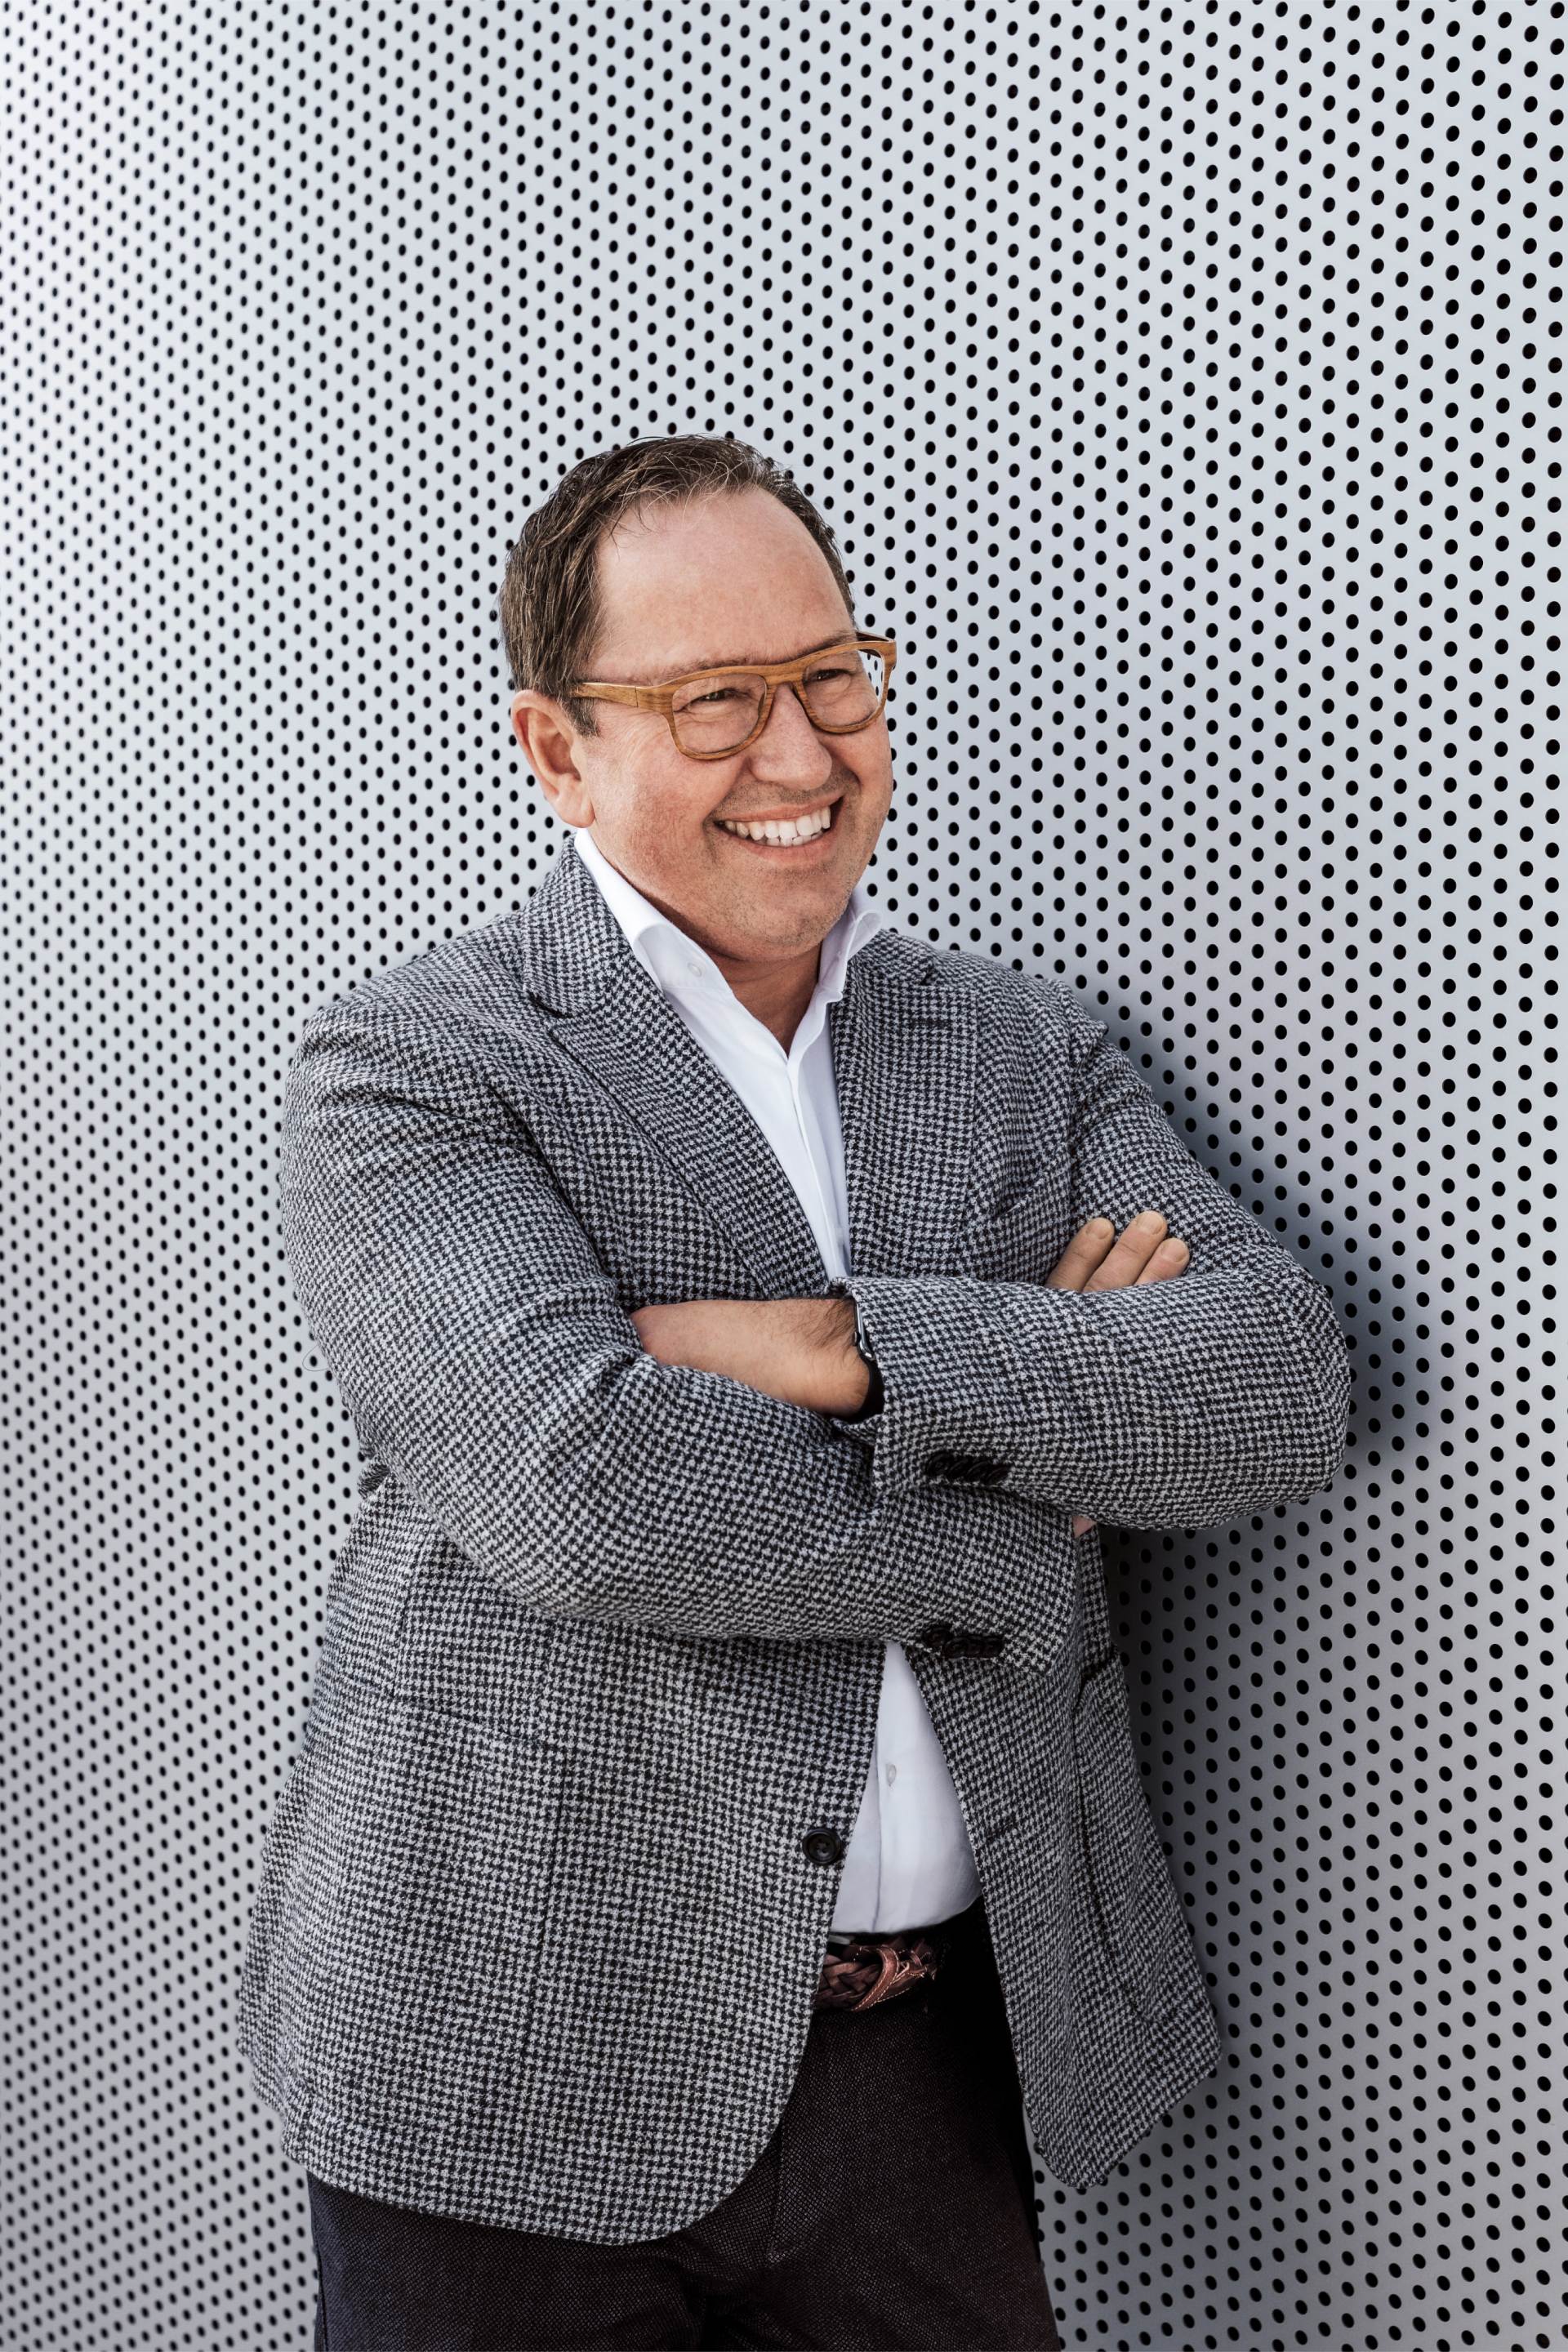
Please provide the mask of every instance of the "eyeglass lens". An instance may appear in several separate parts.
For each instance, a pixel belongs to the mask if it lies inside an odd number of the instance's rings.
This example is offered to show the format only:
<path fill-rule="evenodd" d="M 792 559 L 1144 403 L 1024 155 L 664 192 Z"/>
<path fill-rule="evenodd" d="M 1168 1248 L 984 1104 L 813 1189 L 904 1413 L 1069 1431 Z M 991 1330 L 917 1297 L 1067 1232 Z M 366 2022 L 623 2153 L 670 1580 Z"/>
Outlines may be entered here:
<path fill-rule="evenodd" d="M 751 672 L 717 673 L 678 688 L 671 712 L 678 742 L 683 750 L 711 754 L 739 747 L 754 732 L 764 695 L 764 680 Z M 814 658 L 798 688 L 811 719 L 829 728 L 846 728 L 871 719 L 882 699 L 884 664 L 879 655 L 849 646 L 830 650 Z"/>

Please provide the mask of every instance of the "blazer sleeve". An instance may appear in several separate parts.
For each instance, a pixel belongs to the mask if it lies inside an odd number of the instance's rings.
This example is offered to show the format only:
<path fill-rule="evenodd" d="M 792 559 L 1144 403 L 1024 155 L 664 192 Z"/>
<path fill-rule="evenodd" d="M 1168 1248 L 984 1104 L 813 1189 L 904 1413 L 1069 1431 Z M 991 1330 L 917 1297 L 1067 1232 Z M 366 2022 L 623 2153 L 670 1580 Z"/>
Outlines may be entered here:
<path fill-rule="evenodd" d="M 547 1615 L 609 1620 L 696 1636 L 910 1638 L 942 1621 L 1016 1635 L 1023 1660 L 1047 1658 L 1070 1622 L 1071 1586 L 1046 1514 L 1018 1497 L 915 1482 L 907 1493 L 877 1492 L 866 1452 L 822 1416 L 706 1370 L 664 1365 L 646 1350 L 586 1234 L 555 1187 L 516 1107 L 489 1084 L 472 1040 L 405 1014 L 339 998 L 309 1017 L 289 1063 L 282 1118 L 280 1200 L 285 1259 L 310 1332 L 346 1401 L 363 1447 L 387 1465 L 458 1549 L 521 1602 Z"/>
<path fill-rule="evenodd" d="M 954 1276 L 848 1277 L 885 1384 L 882 1412 L 864 1423 L 878 1492 L 898 1494 L 923 1476 L 932 1455 L 952 1458 L 951 1475 L 992 1475 L 1005 1487 L 1125 1528 L 1210 1528 L 1309 1496 L 1330 1484 L 1345 1458 L 1351 1384 L 1348 1352 L 1326 1290 L 1184 1149 L 1130 1061 L 1064 987 L 1031 981 L 1065 1027 L 1071 1092 L 1069 1234 L 1100 1215 L 1120 1232 L 1144 1208 L 1158 1208 L 1191 1251 L 1184 1271 L 1161 1283 L 1083 1294 L 1035 1283 Z"/>

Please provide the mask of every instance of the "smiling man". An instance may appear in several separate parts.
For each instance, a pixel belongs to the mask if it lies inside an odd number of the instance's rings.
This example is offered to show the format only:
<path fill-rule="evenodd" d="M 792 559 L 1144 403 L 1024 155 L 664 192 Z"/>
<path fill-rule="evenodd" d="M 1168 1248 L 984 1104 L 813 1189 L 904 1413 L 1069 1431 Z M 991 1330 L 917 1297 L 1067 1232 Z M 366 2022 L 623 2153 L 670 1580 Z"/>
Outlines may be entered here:
<path fill-rule="evenodd" d="M 859 629 L 831 532 L 789 477 L 737 443 L 692 437 L 602 452 L 568 473 L 512 549 L 501 603 L 518 741 L 570 842 L 520 911 L 436 946 L 313 1012 L 292 1057 L 284 1115 L 283 1237 L 300 1300 L 367 1454 L 361 1515 L 335 1563 L 302 1751 L 269 1829 L 242 1983 L 242 2044 L 307 2170 L 321 2283 L 317 2344 L 335 2351 L 582 2345 L 1055 2346 L 1024 2124 L 1061 2180 L 1088 2188 L 1215 2068 L 1220 2046 L 1203 1975 L 1139 1778 L 1096 1527 L 1210 1527 L 1319 1492 L 1343 1459 L 1350 1383 L 1343 1341 L 1322 1288 L 1193 1158 L 1071 984 L 931 944 L 886 922 L 862 878 L 890 807 L 889 638 Z"/>

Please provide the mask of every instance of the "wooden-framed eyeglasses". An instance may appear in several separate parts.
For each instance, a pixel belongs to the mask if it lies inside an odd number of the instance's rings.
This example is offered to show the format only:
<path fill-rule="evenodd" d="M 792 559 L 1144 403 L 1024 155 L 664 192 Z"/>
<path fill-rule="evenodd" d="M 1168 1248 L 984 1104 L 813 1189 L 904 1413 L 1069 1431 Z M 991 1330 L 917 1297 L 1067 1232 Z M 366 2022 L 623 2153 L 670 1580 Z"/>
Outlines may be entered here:
<path fill-rule="evenodd" d="M 569 688 L 572 697 L 599 700 L 665 714 L 678 749 L 689 757 L 705 761 L 731 756 L 757 739 L 767 725 L 777 688 L 787 683 L 795 688 L 814 727 L 827 734 L 848 734 L 873 723 L 884 709 L 897 653 L 894 640 L 858 635 L 776 666 L 736 665 L 702 670 L 651 686 L 586 680 Z"/>

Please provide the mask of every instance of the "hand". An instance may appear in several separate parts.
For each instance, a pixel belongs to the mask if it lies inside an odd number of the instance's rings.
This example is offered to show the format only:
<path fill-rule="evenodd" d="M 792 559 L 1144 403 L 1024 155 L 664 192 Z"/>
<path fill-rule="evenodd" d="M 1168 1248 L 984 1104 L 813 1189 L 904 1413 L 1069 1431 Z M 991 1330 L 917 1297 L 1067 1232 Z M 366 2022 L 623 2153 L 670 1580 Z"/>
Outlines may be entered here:
<path fill-rule="evenodd" d="M 1075 1236 L 1048 1280 L 1048 1286 L 1085 1292 L 1140 1286 L 1170 1278 L 1183 1271 L 1188 1260 L 1187 1245 L 1177 1237 L 1167 1237 L 1162 1213 L 1148 1210 L 1131 1223 L 1118 1240 L 1110 1219 L 1093 1219 Z M 1092 1518 L 1079 1513 L 1071 1521 L 1075 1538 L 1096 1525 Z"/>
<path fill-rule="evenodd" d="M 723 1374 L 782 1401 L 825 1413 L 852 1414 L 865 1402 L 869 1383 L 866 1366 L 854 1346 L 855 1313 L 851 1299 L 819 1297 L 754 1301 L 711 1298 L 647 1305 L 633 1311 L 630 1317 L 644 1348 L 660 1361 Z"/>

